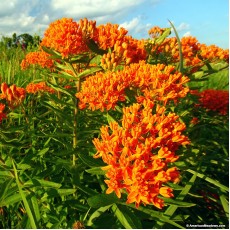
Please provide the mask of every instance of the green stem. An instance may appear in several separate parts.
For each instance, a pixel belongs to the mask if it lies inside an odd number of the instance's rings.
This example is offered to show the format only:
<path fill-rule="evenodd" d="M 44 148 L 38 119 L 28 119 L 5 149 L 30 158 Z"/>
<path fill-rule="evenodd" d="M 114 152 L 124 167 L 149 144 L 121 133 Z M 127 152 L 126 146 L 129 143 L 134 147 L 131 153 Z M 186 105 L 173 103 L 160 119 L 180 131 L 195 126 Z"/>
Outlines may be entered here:
<path fill-rule="evenodd" d="M 77 145 L 77 133 L 78 135 L 77 130 L 78 126 L 77 122 L 78 110 L 78 101 L 75 97 L 74 99 L 75 108 L 74 111 L 74 122 L 73 127 L 74 125 L 73 134 L 73 149 L 76 149 Z M 74 74 L 76 75 L 75 77 L 77 78 L 76 87 L 76 91 L 79 92 L 80 90 L 80 86 L 81 82 L 79 77 L 78 79 L 77 72 L 79 72 L 80 66 L 78 66 L 76 72 L 74 69 Z M 73 165 L 75 165 L 76 157 L 74 153 L 73 156 Z"/>

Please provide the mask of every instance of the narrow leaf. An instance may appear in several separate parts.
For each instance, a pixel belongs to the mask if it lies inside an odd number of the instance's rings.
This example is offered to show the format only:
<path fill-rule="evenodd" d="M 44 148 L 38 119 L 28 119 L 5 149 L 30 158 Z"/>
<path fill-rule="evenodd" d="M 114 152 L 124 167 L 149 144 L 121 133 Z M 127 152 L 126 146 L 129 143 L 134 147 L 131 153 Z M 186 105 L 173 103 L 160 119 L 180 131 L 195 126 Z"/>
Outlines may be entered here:
<path fill-rule="evenodd" d="M 220 200 L 224 210 L 227 218 L 229 218 L 229 203 L 226 198 L 226 196 L 222 194 L 221 196 L 220 194 Z"/>
<path fill-rule="evenodd" d="M 229 190 L 229 188 L 222 184 L 218 181 L 210 178 L 211 177 L 208 177 L 201 173 L 196 172 L 190 169 L 187 170 L 187 171 L 195 175 L 195 174 L 199 177 L 216 186 L 228 192 Z"/>
<path fill-rule="evenodd" d="M 77 154 L 80 159 L 81 159 L 83 163 L 90 167 L 101 167 L 106 165 L 101 161 L 97 159 L 95 159 L 91 156 L 90 156 L 86 153 L 82 152 L 80 153 L 78 152 Z"/>
<path fill-rule="evenodd" d="M 117 217 L 118 219 L 121 223 L 126 229 L 142 229 L 142 225 L 138 217 L 127 207 L 120 205 L 113 204 L 112 209 L 114 213 Z"/>
<path fill-rule="evenodd" d="M 85 171 L 91 174 L 100 175 L 104 175 L 105 173 L 106 172 L 102 170 L 101 167 L 96 167 L 86 170 Z"/>
<path fill-rule="evenodd" d="M 83 78 L 93 74 L 97 72 L 102 70 L 102 68 L 100 67 L 94 67 L 87 69 L 78 75 L 79 78 Z"/>
<path fill-rule="evenodd" d="M 100 194 L 90 197 L 87 201 L 90 207 L 94 208 L 98 208 L 102 207 L 116 203 L 116 202 L 120 200 L 117 197 L 114 193 L 110 193 L 112 194 Z"/>
<path fill-rule="evenodd" d="M 108 206 L 101 207 L 97 209 L 94 213 L 92 213 L 86 225 L 88 226 L 92 226 L 93 225 L 93 221 L 97 218 L 101 216 L 105 211 L 109 209 L 112 205 L 106 205 Z"/>

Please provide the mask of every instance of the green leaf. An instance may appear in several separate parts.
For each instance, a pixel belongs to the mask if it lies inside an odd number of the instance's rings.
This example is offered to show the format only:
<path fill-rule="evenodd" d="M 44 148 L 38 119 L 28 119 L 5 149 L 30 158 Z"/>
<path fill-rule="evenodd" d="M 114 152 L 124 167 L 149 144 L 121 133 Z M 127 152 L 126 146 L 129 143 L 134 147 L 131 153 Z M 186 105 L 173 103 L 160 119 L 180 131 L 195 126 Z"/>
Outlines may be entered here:
<path fill-rule="evenodd" d="M 101 216 L 105 211 L 109 209 L 112 205 L 106 205 L 108 206 L 101 207 L 91 214 L 89 220 L 88 220 L 86 225 L 88 226 L 92 226 L 93 225 L 93 221 L 97 218 Z"/>
<path fill-rule="evenodd" d="M 49 151 L 49 148 L 45 148 L 41 150 L 37 153 L 38 156 L 42 156 L 47 152 Z"/>
<path fill-rule="evenodd" d="M 24 183 L 24 187 L 27 187 L 32 185 L 33 186 L 46 187 L 59 188 L 63 185 L 62 184 L 46 180 L 40 179 L 33 179 L 31 180 L 30 180 Z"/>
<path fill-rule="evenodd" d="M 120 205 L 113 204 L 112 209 L 114 213 L 123 226 L 127 229 L 142 229 L 142 225 L 138 217 L 127 207 Z"/>
<path fill-rule="evenodd" d="M 220 200 L 224 210 L 227 218 L 229 218 L 229 202 L 227 201 L 227 197 L 226 196 L 222 194 L 221 196 L 220 194 Z"/>
<path fill-rule="evenodd" d="M 107 112 L 107 114 L 105 115 L 107 119 L 108 123 L 115 122 L 117 121 Z"/>
<path fill-rule="evenodd" d="M 174 221 L 170 220 L 167 216 L 164 216 L 162 212 L 158 211 L 154 211 L 151 207 L 150 205 L 150 208 L 146 208 L 141 206 L 139 206 L 138 210 L 142 212 L 147 214 L 157 220 L 159 220 L 163 222 L 164 223 L 168 223 L 178 228 L 184 229 L 184 227 L 178 224 Z M 135 205 L 131 204 L 121 203 L 124 205 L 126 205 L 134 209 L 136 209 Z"/>
<path fill-rule="evenodd" d="M 41 216 L 38 203 L 36 196 L 32 196 L 32 198 L 31 196 L 29 200 L 28 198 L 28 202 L 31 208 L 31 210 L 33 214 L 36 224 L 38 227 L 41 217 Z"/>
<path fill-rule="evenodd" d="M 31 165 L 22 163 L 19 163 L 18 166 L 19 171 L 20 170 L 25 170 L 30 169 L 33 167 Z"/>
<path fill-rule="evenodd" d="M 75 193 L 76 191 L 76 189 L 58 189 L 57 191 L 60 196 L 67 196 Z"/>
<path fill-rule="evenodd" d="M 5 199 L 0 201 L 0 207 L 2 207 L 12 205 L 16 203 L 17 203 L 22 200 L 21 194 L 17 193 L 11 196 L 6 197 Z"/>
<path fill-rule="evenodd" d="M 194 73 L 191 77 L 195 79 L 201 79 L 204 74 L 204 71 L 198 71 Z"/>
<path fill-rule="evenodd" d="M 15 180 L 12 178 L 8 178 L 10 179 L 6 179 L 1 185 L 0 192 L 0 201 L 4 199 L 7 194 L 8 190 L 13 182 Z"/>
<path fill-rule="evenodd" d="M 79 185 L 78 183 L 77 188 L 86 194 L 90 196 L 96 196 L 94 195 L 99 194 L 94 190 L 85 186 Z"/>
<path fill-rule="evenodd" d="M 64 78 L 68 80 L 76 80 L 76 77 L 75 77 L 67 72 L 60 70 L 60 72 L 58 73 L 51 73 L 50 75 L 56 78 Z"/>
<path fill-rule="evenodd" d="M 90 169 L 84 170 L 87 172 L 91 174 L 100 175 L 104 175 L 105 173 L 105 171 L 100 168 L 102 167 L 95 167 Z"/>
<path fill-rule="evenodd" d="M 118 197 L 113 193 L 109 194 L 100 194 L 93 196 L 89 198 L 88 199 L 87 201 L 90 207 L 94 208 L 98 208 L 113 204 L 119 201 Z"/>
<path fill-rule="evenodd" d="M 11 172 L 9 171 L 2 171 L 2 168 L 0 171 L 0 177 L 4 178 L 4 180 L 7 176 L 8 177 L 12 178 L 13 177 Z"/>
<path fill-rule="evenodd" d="M 102 68 L 100 67 L 92 67 L 88 69 L 87 69 L 79 74 L 78 76 L 79 78 L 83 78 L 93 74 L 97 72 L 102 70 Z"/>
<path fill-rule="evenodd" d="M 91 51 L 93 51 L 95 53 L 102 55 L 106 53 L 107 53 L 107 51 L 99 48 L 98 46 L 93 39 L 90 39 L 87 43 L 87 45 Z"/>
<path fill-rule="evenodd" d="M 12 158 L 12 163 L 14 170 L 15 177 L 17 185 L 18 185 L 19 193 L 21 197 L 27 213 L 28 217 L 30 221 L 31 228 L 36 229 L 37 229 L 33 214 L 30 207 L 26 197 L 26 193 L 23 190 L 19 180 L 16 167 L 14 162 Z"/>
<path fill-rule="evenodd" d="M 218 181 L 210 178 L 211 177 L 208 177 L 201 173 L 195 172 L 194 170 L 188 169 L 187 171 L 195 175 L 197 175 L 197 177 L 199 177 L 216 186 L 216 187 L 220 187 L 219 188 L 224 190 L 228 192 L 229 190 L 229 188 L 222 184 Z"/>
<path fill-rule="evenodd" d="M 50 82 L 46 82 L 47 84 L 47 86 L 49 86 L 57 91 L 59 91 L 71 97 L 72 99 L 73 95 L 72 97 L 71 93 L 68 92 L 68 90 L 62 88 L 58 85 L 53 84 Z"/>
<path fill-rule="evenodd" d="M 83 204 L 78 201 L 79 200 L 74 199 L 72 200 L 66 200 L 64 204 L 66 207 L 70 207 L 75 209 L 81 212 L 86 212 L 89 208 L 90 207 L 86 204 Z"/>
<path fill-rule="evenodd" d="M 51 55 L 53 55 L 49 58 L 60 59 L 62 58 L 60 54 L 61 53 L 59 53 L 56 51 L 44 46 L 42 46 L 43 51 L 44 51 L 49 54 Z"/>
<path fill-rule="evenodd" d="M 168 37 L 171 33 L 171 28 L 166 28 L 161 36 L 155 40 L 155 43 L 159 45 L 164 41 L 166 37 Z"/>
<path fill-rule="evenodd" d="M 196 205 L 197 204 L 186 202 L 184 202 L 180 200 L 168 198 L 162 197 L 160 198 L 165 201 L 165 204 L 174 205 L 178 206 L 179 207 L 191 207 Z"/>
<path fill-rule="evenodd" d="M 106 165 L 101 161 L 99 159 L 95 159 L 91 156 L 88 155 L 88 153 L 82 152 L 80 153 L 79 151 L 77 154 L 80 159 L 81 159 L 83 163 L 90 167 L 101 167 Z"/>

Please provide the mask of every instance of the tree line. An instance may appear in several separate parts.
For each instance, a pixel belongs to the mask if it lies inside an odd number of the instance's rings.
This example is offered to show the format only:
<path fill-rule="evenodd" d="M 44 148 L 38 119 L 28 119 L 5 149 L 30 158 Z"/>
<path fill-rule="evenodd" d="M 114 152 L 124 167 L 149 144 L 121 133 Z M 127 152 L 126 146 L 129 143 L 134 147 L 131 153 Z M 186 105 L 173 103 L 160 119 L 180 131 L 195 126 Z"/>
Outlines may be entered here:
<path fill-rule="evenodd" d="M 0 43 L 2 47 L 3 46 L 4 46 L 8 48 L 14 48 L 21 47 L 22 49 L 26 49 L 29 47 L 37 47 L 41 41 L 41 40 L 40 36 L 35 34 L 34 36 L 31 35 L 27 33 L 22 34 L 18 35 L 16 33 L 12 33 L 14 34 L 11 37 L 7 36 L 2 36 Z"/>

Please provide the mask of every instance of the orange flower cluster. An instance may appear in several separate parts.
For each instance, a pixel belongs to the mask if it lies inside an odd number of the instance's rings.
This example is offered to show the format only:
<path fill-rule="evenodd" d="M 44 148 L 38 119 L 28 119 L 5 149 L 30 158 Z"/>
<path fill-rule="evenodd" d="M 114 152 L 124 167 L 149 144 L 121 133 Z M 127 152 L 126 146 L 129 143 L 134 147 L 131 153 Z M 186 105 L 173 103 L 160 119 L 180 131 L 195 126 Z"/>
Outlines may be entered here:
<path fill-rule="evenodd" d="M 6 113 L 4 113 L 5 105 L 1 103 L 0 104 L 0 123 L 4 117 L 5 119 L 6 117 Z"/>
<path fill-rule="evenodd" d="M 185 124 L 180 122 L 176 114 L 172 113 L 165 114 L 166 108 L 158 105 L 154 108 L 153 102 L 149 100 L 145 100 L 142 104 L 137 103 L 123 109 L 122 127 L 116 122 L 110 122 L 108 126 L 101 127 L 101 141 L 96 137 L 93 141 L 97 151 L 94 157 L 97 158 L 101 157 L 103 161 L 108 165 L 102 168 L 106 171 L 106 175 L 107 179 L 105 181 L 108 186 L 106 193 L 110 193 L 114 191 L 120 199 L 122 192 L 128 192 L 127 203 L 135 203 L 137 208 L 141 203 L 148 204 L 152 204 L 161 209 L 164 205 L 163 200 L 157 196 L 173 197 L 172 189 L 164 185 L 168 182 L 173 182 L 175 183 L 179 181 L 179 172 L 176 167 L 168 167 L 169 163 L 176 161 L 178 157 L 175 153 L 181 145 L 186 145 L 190 143 L 186 136 L 182 135 L 182 131 L 185 130 Z M 155 114 L 152 113 L 155 109 Z"/>
<path fill-rule="evenodd" d="M 35 94 L 39 92 L 42 92 L 55 93 L 55 90 L 54 89 L 49 87 L 50 86 L 47 86 L 45 82 L 33 83 L 32 82 L 30 83 L 26 86 L 26 92 L 28 93 Z"/>
<path fill-rule="evenodd" d="M 131 65 L 127 66 L 121 71 L 114 72 L 110 71 L 105 73 L 99 72 L 83 81 L 81 91 L 76 94 L 76 97 L 80 100 L 79 107 L 82 109 L 88 107 L 93 110 L 98 109 L 102 111 L 105 109 L 108 110 L 115 107 L 118 101 L 125 101 L 126 99 L 125 89 L 132 88 L 132 87 L 140 89 L 143 95 L 137 97 L 138 102 L 140 102 L 147 98 L 154 100 L 162 101 L 165 105 L 170 100 L 176 100 L 179 98 L 185 97 L 189 90 L 184 84 L 189 81 L 189 77 L 183 76 L 180 72 L 176 72 L 174 66 L 166 66 L 162 64 L 154 65 L 147 64 L 143 61 Z"/>
<path fill-rule="evenodd" d="M 47 68 L 52 69 L 54 66 L 54 61 L 48 57 L 50 57 L 50 55 L 43 51 L 38 51 L 36 52 L 31 52 L 26 55 L 25 59 L 22 60 L 21 65 L 21 69 L 25 70 L 26 69 L 31 65 L 39 65 L 44 68 Z"/>
<path fill-rule="evenodd" d="M 113 69 L 120 63 L 127 65 L 131 63 L 136 63 L 141 60 L 145 60 L 147 55 L 144 46 L 144 41 L 140 41 L 129 36 L 126 35 L 128 31 L 116 24 L 107 23 L 107 24 L 96 27 L 96 21 L 89 21 L 85 18 L 80 20 L 79 23 L 70 18 L 63 18 L 53 22 L 45 32 L 44 37 L 40 45 L 42 47 L 47 47 L 59 52 L 62 56 L 62 58 L 67 58 L 82 53 L 90 51 L 89 47 L 92 46 L 91 42 L 93 42 L 101 49 L 109 52 L 103 56 L 101 62 L 101 66 L 105 69 Z M 23 69 L 27 68 L 31 64 L 38 64 L 44 67 L 53 67 L 53 62 L 48 59 L 49 55 L 42 52 L 32 52 L 34 53 L 29 53 L 23 61 L 21 65 Z"/>
<path fill-rule="evenodd" d="M 221 48 L 216 46 L 217 45 L 212 45 L 208 46 L 204 44 L 201 44 L 200 47 L 200 53 L 201 57 L 205 60 L 208 60 L 213 62 L 217 60 L 223 60 L 227 62 L 229 62 L 229 50 L 227 49 L 225 50 Z"/>
<path fill-rule="evenodd" d="M 229 50 L 227 49 L 225 50 L 218 47 L 214 45 L 207 46 L 207 45 L 199 43 L 197 39 L 196 38 L 191 36 L 186 36 L 188 37 L 183 37 L 181 40 L 182 52 L 186 67 L 191 67 L 191 72 L 197 71 L 200 67 L 204 66 L 205 62 L 206 61 L 213 62 L 217 61 L 222 60 L 226 62 L 229 62 Z M 153 45 L 152 48 L 152 53 L 161 54 L 159 53 L 164 53 L 166 58 L 167 56 L 168 58 L 170 63 L 177 63 L 179 60 L 179 50 L 177 40 L 175 37 L 167 38 L 166 38 L 163 43 L 159 46 Z M 158 29 L 153 30 L 152 34 L 153 33 L 161 34 L 163 30 L 157 27 Z"/>
<path fill-rule="evenodd" d="M 208 89 L 198 93 L 200 105 L 197 105 L 205 108 L 208 110 L 215 111 L 222 115 L 224 115 L 228 114 L 229 106 L 229 91 L 225 90 L 220 90 Z"/>
<path fill-rule="evenodd" d="M 128 31 L 121 27 L 120 29 L 118 24 L 114 24 L 108 23 L 107 24 L 98 26 L 97 29 L 97 35 L 98 33 L 97 41 L 96 41 L 99 47 L 104 50 L 108 50 L 107 49 L 115 46 L 115 44 L 120 44 L 121 41 L 122 43 L 124 39 L 126 34 L 128 33 Z"/>
<path fill-rule="evenodd" d="M 40 45 L 43 46 L 48 47 L 57 51 L 61 54 L 63 58 L 66 58 L 70 56 L 89 51 L 88 47 L 85 40 L 87 38 L 94 37 L 94 32 L 95 22 L 91 21 L 90 23 L 87 19 L 83 20 L 82 20 L 78 23 L 74 21 L 70 18 L 62 18 L 51 23 L 48 28 L 44 33 L 44 37 Z"/>
<path fill-rule="evenodd" d="M 9 107 L 13 109 L 22 103 L 25 97 L 26 93 L 25 89 L 20 87 L 18 87 L 14 84 L 9 87 L 8 86 L 6 83 L 2 83 L 1 86 L 1 90 L 0 99 L 4 99 L 9 103 Z"/>

